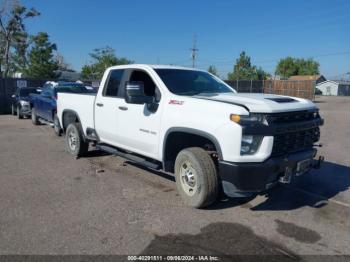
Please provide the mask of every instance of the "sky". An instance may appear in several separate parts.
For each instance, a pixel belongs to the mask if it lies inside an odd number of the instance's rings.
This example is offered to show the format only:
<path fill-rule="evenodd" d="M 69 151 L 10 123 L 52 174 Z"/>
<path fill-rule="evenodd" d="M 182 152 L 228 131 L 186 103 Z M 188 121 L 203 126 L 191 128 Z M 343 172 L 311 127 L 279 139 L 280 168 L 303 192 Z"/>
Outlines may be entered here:
<path fill-rule="evenodd" d="M 21 0 L 26 7 L 35 7 L 42 16 L 26 21 L 27 30 L 32 34 L 43 31 L 48 33 L 51 41 L 57 44 L 58 51 L 73 68 L 79 71 L 83 65 L 91 62 L 89 55 L 93 49 L 109 46 L 115 49 L 117 57 L 126 57 L 138 63 L 159 64 L 170 64 L 192 66 L 190 51 L 196 34 L 198 53 L 195 67 L 206 69 L 213 64 L 224 79 L 233 66 L 241 51 L 246 51 L 254 65 L 260 66 L 266 71 L 273 74 L 278 60 L 287 56 L 313 58 L 319 62 L 321 74 L 331 77 L 350 72 L 350 0 L 297 0 L 281 1 L 263 0 L 259 1 L 253 0 L 236 1 L 232 0 L 175 0 L 88 0 L 51 0 Z"/>

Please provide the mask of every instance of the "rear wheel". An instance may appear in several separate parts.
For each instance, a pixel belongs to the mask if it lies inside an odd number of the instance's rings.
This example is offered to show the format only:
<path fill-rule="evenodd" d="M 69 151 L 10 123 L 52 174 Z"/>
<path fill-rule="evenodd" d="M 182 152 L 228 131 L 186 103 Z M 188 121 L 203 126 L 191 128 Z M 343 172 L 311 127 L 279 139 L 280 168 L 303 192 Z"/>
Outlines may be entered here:
<path fill-rule="evenodd" d="M 55 114 L 54 117 L 54 129 L 55 133 L 57 136 L 61 136 L 62 135 L 62 131 L 59 121 L 57 114 Z"/>
<path fill-rule="evenodd" d="M 35 111 L 36 111 L 34 107 L 31 109 L 31 119 L 33 124 L 35 125 L 39 125 L 39 121 Z"/>
<path fill-rule="evenodd" d="M 23 116 L 20 111 L 20 106 L 17 105 L 17 110 L 16 108 L 17 113 L 17 117 L 18 119 L 22 119 L 23 117 Z"/>
<path fill-rule="evenodd" d="M 178 155 L 175 162 L 175 176 L 177 188 L 182 199 L 188 205 L 197 208 L 205 207 L 211 204 L 217 199 L 218 193 L 218 177 L 216 167 L 214 161 L 204 149 L 197 147 L 183 149 Z"/>
<path fill-rule="evenodd" d="M 65 141 L 68 151 L 73 155 L 77 157 L 81 157 L 85 155 L 88 151 L 88 149 L 89 143 L 84 140 L 81 125 L 78 123 L 72 123 L 67 126 Z"/>

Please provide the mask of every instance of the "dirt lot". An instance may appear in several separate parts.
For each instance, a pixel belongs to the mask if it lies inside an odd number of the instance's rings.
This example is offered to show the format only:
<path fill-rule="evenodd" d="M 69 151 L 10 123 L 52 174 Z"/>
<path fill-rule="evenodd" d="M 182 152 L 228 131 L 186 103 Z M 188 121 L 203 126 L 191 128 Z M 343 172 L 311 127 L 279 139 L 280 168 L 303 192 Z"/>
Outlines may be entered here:
<path fill-rule="evenodd" d="M 0 254 L 166 254 L 280 254 L 293 258 L 308 254 L 350 254 L 350 138 L 350 98 L 317 98 L 326 125 L 322 128 L 322 141 L 324 145 L 321 152 L 327 159 L 322 169 L 296 179 L 292 185 L 278 187 L 266 194 L 240 205 L 236 200 L 222 200 L 208 209 L 196 210 L 184 206 L 176 192 L 173 178 L 165 174 L 141 169 L 119 158 L 91 151 L 89 157 L 76 160 L 65 151 L 63 139 L 55 136 L 51 127 L 43 125 L 36 127 L 32 125 L 30 120 L 19 120 L 11 116 L 0 116 Z"/>

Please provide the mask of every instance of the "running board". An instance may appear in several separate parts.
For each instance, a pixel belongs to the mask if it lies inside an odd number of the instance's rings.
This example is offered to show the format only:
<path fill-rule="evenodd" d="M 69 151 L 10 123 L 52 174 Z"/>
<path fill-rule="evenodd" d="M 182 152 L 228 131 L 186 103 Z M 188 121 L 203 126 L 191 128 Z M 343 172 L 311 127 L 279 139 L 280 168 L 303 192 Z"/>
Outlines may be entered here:
<path fill-rule="evenodd" d="M 120 151 L 113 147 L 103 144 L 98 144 L 97 143 L 96 148 L 111 154 L 122 157 L 133 162 L 151 169 L 159 170 L 161 169 L 161 165 L 154 162 L 152 162 L 142 157 L 127 153 L 124 153 Z"/>
<path fill-rule="evenodd" d="M 51 122 L 47 120 L 43 119 L 39 117 L 39 119 L 38 119 L 41 124 L 45 124 L 51 126 L 49 127 L 54 127 L 54 123 Z"/>

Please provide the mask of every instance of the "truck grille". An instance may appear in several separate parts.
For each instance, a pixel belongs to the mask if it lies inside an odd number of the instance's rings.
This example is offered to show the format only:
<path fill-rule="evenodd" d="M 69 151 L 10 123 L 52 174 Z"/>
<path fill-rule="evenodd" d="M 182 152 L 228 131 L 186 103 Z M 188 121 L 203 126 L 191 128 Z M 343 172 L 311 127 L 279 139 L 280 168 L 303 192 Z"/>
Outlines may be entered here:
<path fill-rule="evenodd" d="M 283 155 L 313 148 L 313 144 L 320 139 L 320 128 L 314 126 L 307 129 L 292 131 L 274 135 L 274 142 L 272 152 L 272 156 L 276 156 Z M 312 112 L 306 111 L 299 111 L 297 112 L 272 114 L 268 116 L 267 120 L 270 124 L 272 123 L 277 126 L 280 124 L 296 123 L 301 124 L 306 121 L 315 120 L 320 118 L 320 117 L 317 111 Z"/>
<path fill-rule="evenodd" d="M 274 136 L 274 142 L 272 152 L 272 156 L 277 156 L 304 150 L 313 148 L 313 144 L 319 140 L 320 136 L 320 131 L 319 127 L 309 129 L 291 133 L 279 134 Z"/>
<path fill-rule="evenodd" d="M 267 120 L 269 124 L 278 124 L 289 123 L 306 121 L 313 120 L 320 118 L 318 111 L 298 111 L 294 112 L 290 112 L 271 114 L 267 115 Z"/>

